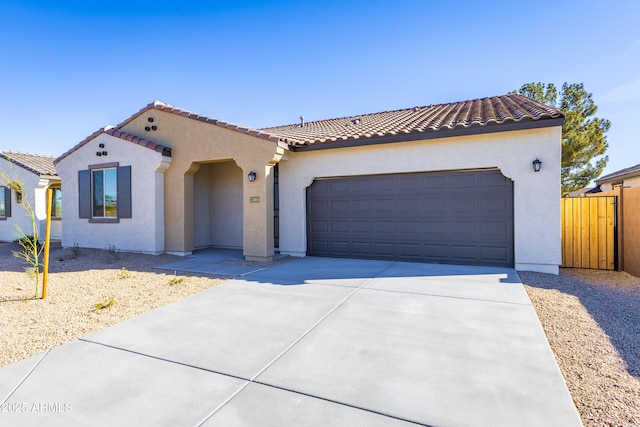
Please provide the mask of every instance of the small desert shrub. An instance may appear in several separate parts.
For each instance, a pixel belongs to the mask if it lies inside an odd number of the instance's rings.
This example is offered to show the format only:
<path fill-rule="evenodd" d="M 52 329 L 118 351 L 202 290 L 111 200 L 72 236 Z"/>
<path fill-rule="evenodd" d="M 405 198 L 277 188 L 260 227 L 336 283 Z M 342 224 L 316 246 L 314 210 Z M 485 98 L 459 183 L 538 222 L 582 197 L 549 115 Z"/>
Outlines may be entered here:
<path fill-rule="evenodd" d="M 71 257 L 74 259 L 78 258 L 81 254 L 81 251 L 79 246 L 78 243 L 74 243 L 73 247 L 72 248 L 72 253 Z"/>
<path fill-rule="evenodd" d="M 114 245 L 110 244 L 108 246 L 108 251 L 111 257 L 111 261 L 114 262 L 119 260 L 120 258 L 120 252 L 118 248 Z"/>
<path fill-rule="evenodd" d="M 176 285 L 183 283 L 185 280 L 185 278 L 184 277 L 175 277 L 171 279 L 170 280 L 167 284 L 171 286 Z"/>
<path fill-rule="evenodd" d="M 107 299 L 101 302 L 96 303 L 94 306 L 96 310 L 100 310 L 111 307 L 115 304 L 115 301 L 113 296 L 112 296 Z"/>
<path fill-rule="evenodd" d="M 132 277 L 132 276 L 127 270 L 125 267 L 122 267 L 118 275 L 118 279 L 127 279 Z"/>

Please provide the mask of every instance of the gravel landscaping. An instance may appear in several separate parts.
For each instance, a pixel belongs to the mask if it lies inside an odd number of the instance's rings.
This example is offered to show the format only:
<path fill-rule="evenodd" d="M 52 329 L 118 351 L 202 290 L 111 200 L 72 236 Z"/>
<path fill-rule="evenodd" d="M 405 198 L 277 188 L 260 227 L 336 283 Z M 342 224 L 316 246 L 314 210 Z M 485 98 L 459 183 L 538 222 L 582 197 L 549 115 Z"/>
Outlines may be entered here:
<path fill-rule="evenodd" d="M 56 248 L 51 250 L 47 299 L 34 299 L 35 283 L 24 271 L 24 263 L 11 256 L 11 250 L 17 250 L 19 246 L 9 243 L 0 243 L 0 368 L 61 344 L 103 329 L 153 309 L 222 283 L 225 279 L 178 272 L 162 272 L 152 267 L 180 260 L 178 256 L 119 253 L 115 250 L 71 249 Z M 96 304 L 109 306 L 97 309 Z"/>
<path fill-rule="evenodd" d="M 21 261 L 11 256 L 11 251 L 19 248 L 14 243 L 0 243 L 0 368 L 66 342 L 73 340 L 223 282 L 227 278 L 177 272 L 173 274 L 152 269 L 156 266 L 181 259 L 170 255 L 155 256 L 104 250 L 58 248 L 52 249 L 47 300 L 34 298 L 35 283 L 25 272 Z M 562 269 L 559 276 L 527 272 L 519 273 L 540 320 L 585 426 L 627 426 L 640 425 L 640 279 L 621 272 L 571 269 Z"/>
<path fill-rule="evenodd" d="M 519 273 L 544 329 L 551 347 L 585 426 L 640 426 L 640 279 L 623 272 L 571 269 L 562 269 L 559 276 L 526 272 Z"/>

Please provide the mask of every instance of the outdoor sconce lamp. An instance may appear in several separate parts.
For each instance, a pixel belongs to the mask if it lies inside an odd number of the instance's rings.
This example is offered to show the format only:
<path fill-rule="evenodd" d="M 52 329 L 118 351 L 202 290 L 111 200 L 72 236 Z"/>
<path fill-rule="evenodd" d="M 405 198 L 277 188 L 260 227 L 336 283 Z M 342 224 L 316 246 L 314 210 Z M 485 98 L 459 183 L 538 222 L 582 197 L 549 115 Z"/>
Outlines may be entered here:
<path fill-rule="evenodd" d="M 254 182 L 256 178 L 256 172 L 252 171 L 248 173 L 248 178 L 249 182 Z"/>
<path fill-rule="evenodd" d="M 537 157 L 532 163 L 534 172 L 539 172 L 541 168 L 542 162 Z"/>

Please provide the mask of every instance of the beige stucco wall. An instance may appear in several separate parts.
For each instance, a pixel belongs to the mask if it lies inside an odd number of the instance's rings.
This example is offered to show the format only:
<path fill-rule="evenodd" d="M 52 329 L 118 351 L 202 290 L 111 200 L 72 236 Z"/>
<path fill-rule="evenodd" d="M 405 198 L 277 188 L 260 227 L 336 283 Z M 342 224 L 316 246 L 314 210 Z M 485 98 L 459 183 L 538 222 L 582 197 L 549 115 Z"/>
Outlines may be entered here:
<path fill-rule="evenodd" d="M 168 253 L 189 254 L 197 244 L 194 238 L 195 230 L 194 201 L 194 174 L 198 172 L 201 163 L 218 161 L 233 160 L 242 171 L 242 211 L 235 213 L 243 217 L 243 251 L 247 259 L 269 260 L 273 255 L 273 178 L 271 174 L 272 166 L 279 160 L 283 150 L 274 142 L 218 126 L 183 117 L 172 113 L 151 109 L 132 120 L 121 129 L 125 132 L 145 138 L 172 148 L 172 163 L 165 173 L 165 216 L 168 226 L 165 231 L 165 248 Z M 257 180 L 251 183 L 245 178 L 251 170 L 257 173 Z M 149 118 L 153 118 L 153 125 L 158 126 L 156 131 L 146 131 L 145 127 L 150 125 Z M 260 201 L 251 203 L 252 198 Z"/>
<path fill-rule="evenodd" d="M 23 190 L 23 197 L 29 198 L 24 202 L 30 204 L 35 214 L 37 232 L 41 240 L 45 238 L 47 200 L 46 193 L 48 186 L 55 184 L 59 184 L 60 180 L 54 177 L 50 179 L 43 178 L 19 166 L 13 164 L 4 159 L 0 158 L 0 186 L 7 186 L 7 181 L 21 183 Z M 0 222 L 0 241 L 14 241 L 18 236 L 17 226 L 27 235 L 33 234 L 31 219 L 24 208 L 25 204 L 18 204 L 16 198 L 16 191 L 14 190 L 11 195 L 12 216 Z M 61 221 L 52 221 L 50 231 L 52 241 L 61 239 L 62 225 Z"/>
<path fill-rule="evenodd" d="M 194 240 L 195 248 L 213 247 L 222 248 L 242 249 L 243 239 L 242 195 L 243 187 L 242 182 L 243 178 L 242 171 L 234 162 L 228 161 L 205 164 L 201 165 L 199 169 L 194 175 Z"/>
<path fill-rule="evenodd" d="M 306 251 L 306 221 L 305 190 L 315 178 L 335 176 L 487 168 L 497 168 L 514 182 L 514 244 L 516 269 L 546 272 L 557 274 L 561 259 L 560 224 L 560 171 L 561 127 L 504 132 L 462 137 L 441 138 L 432 140 L 302 152 L 289 152 L 280 163 L 280 252 L 303 257 Z M 543 162 L 541 172 L 534 173 L 531 162 L 537 158 Z"/>
<path fill-rule="evenodd" d="M 101 134 L 59 162 L 56 167 L 63 184 L 62 199 L 62 212 L 64 225 L 62 235 L 62 245 L 66 247 L 74 246 L 105 249 L 113 246 L 118 250 L 151 253 L 160 253 L 164 251 L 164 172 L 171 159 L 145 147 L 105 134 Z M 117 223 L 93 223 L 79 217 L 78 171 L 88 169 L 90 165 L 95 165 L 115 162 L 122 166 L 131 166 L 132 219 L 123 218 Z M 108 152 L 107 156 L 98 157 L 95 152 L 104 150 Z M 98 148 L 100 143 L 104 144 L 105 148 Z"/>
<path fill-rule="evenodd" d="M 625 178 L 623 181 L 625 187 L 639 187 L 640 185 L 640 176 L 636 176 L 636 177 Z M 606 191 L 612 191 L 614 187 L 612 183 L 601 184 L 600 188 L 603 192 Z"/>

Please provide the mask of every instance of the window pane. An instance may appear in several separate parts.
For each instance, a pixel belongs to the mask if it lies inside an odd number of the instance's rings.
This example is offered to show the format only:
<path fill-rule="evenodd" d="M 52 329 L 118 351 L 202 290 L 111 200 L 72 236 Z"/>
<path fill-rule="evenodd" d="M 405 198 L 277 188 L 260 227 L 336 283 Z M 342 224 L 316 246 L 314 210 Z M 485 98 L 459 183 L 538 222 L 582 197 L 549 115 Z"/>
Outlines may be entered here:
<path fill-rule="evenodd" d="M 0 187 L 0 216 L 2 217 L 6 216 L 5 211 L 5 187 Z"/>
<path fill-rule="evenodd" d="M 104 171 L 105 187 L 105 217 L 117 217 L 117 169 L 109 169 Z"/>
<path fill-rule="evenodd" d="M 61 207 L 62 201 L 61 188 L 53 188 L 52 191 L 52 199 L 51 204 L 52 202 L 51 211 L 51 216 L 57 218 L 61 217 L 61 213 L 62 211 Z"/>
<path fill-rule="evenodd" d="M 104 180 L 103 175 L 104 175 L 102 170 L 92 171 L 93 197 L 93 217 L 104 217 Z"/>

